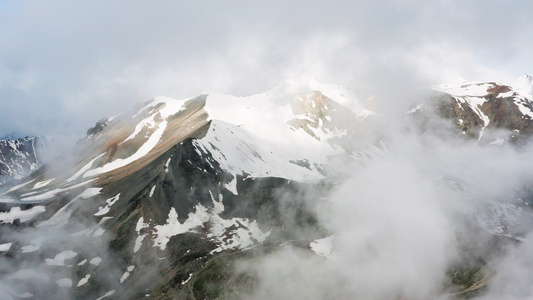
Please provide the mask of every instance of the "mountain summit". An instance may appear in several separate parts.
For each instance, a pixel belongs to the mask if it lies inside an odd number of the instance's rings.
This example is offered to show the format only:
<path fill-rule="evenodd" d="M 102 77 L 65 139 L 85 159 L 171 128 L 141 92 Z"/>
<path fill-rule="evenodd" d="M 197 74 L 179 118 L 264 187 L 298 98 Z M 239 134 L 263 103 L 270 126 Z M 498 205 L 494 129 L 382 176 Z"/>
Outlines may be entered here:
<path fill-rule="evenodd" d="M 99 121 L 76 146 L 73 152 L 44 166 L 0 196 L 5 212 L 0 214 L 0 221 L 7 226 L 57 232 L 73 237 L 57 244 L 58 237 L 54 234 L 31 240 L 3 237 L 4 252 L 45 267 L 40 270 L 33 269 L 23 280 L 12 280 L 15 293 L 27 293 L 44 298 L 71 295 L 77 299 L 102 297 L 106 295 L 127 299 L 143 296 L 147 289 L 155 299 L 169 294 L 173 298 L 191 297 L 210 298 L 215 291 L 203 285 L 214 275 L 212 268 L 222 262 L 218 257 L 230 258 L 265 241 L 279 245 L 292 239 L 303 230 L 310 231 L 304 237 L 308 243 L 325 236 L 308 202 L 303 200 L 304 192 L 309 189 L 318 191 L 309 197 L 320 198 L 332 157 L 353 152 L 350 140 L 356 138 L 358 129 L 368 114 L 364 117 L 326 96 L 341 97 L 329 90 L 280 95 L 279 89 L 246 98 L 213 93 L 183 100 L 157 97 L 139 106 L 135 111 Z M 96 248 L 90 251 L 80 244 L 80 239 L 85 240 Z M 159 274 L 157 280 L 146 280 L 147 274 Z M 47 279 L 42 281 L 35 279 L 45 273 Z M 37 253 L 46 254 L 42 260 L 36 257 Z M 289 196 L 293 199 L 289 202 L 282 199 Z"/>
<path fill-rule="evenodd" d="M 305 84 L 286 82 L 265 93 L 244 97 L 210 93 L 184 100 L 156 97 L 123 114 L 98 121 L 69 153 L 37 169 L 0 195 L 0 265 L 5 266 L 0 275 L 0 287 L 8 298 L 63 299 L 249 299 L 264 282 L 264 274 L 277 271 L 258 269 L 258 265 L 280 253 L 285 263 L 272 264 L 273 268 L 305 259 L 315 266 L 343 266 L 342 250 L 348 248 L 349 255 L 363 253 L 347 264 L 362 266 L 378 257 L 398 235 L 418 245 L 411 232 L 400 232 L 407 222 L 409 230 L 434 225 L 431 218 L 423 218 L 427 224 L 407 220 L 405 216 L 420 217 L 427 205 L 424 201 L 409 209 L 409 200 L 420 194 L 431 201 L 438 197 L 426 190 L 429 180 L 416 178 L 412 187 L 402 184 L 415 173 L 408 162 L 413 130 L 393 130 L 393 137 L 380 126 L 372 127 L 373 121 L 383 117 L 358 105 L 345 88 L 312 82 Z M 491 247 L 481 246 L 479 251 L 462 246 L 461 256 L 443 266 L 439 288 L 449 293 L 475 295 L 488 281 L 488 260 L 506 245 L 524 240 L 526 226 L 533 220 L 529 207 L 530 189 L 515 190 L 505 203 L 494 197 L 474 197 L 473 186 L 461 172 L 451 174 L 444 167 L 424 175 L 438 174 L 435 185 L 453 202 L 462 197 L 477 200 L 475 208 L 453 213 L 477 235 L 486 237 Z M 457 133 L 453 143 L 466 136 L 465 147 L 474 147 L 494 129 L 519 134 L 526 140 L 530 134 L 533 110 L 529 99 L 508 86 L 487 82 L 432 87 L 436 95 L 405 115 L 416 119 L 419 112 L 430 111 L 450 122 Z M 389 169 L 395 151 L 386 149 L 389 142 L 400 152 L 400 175 Z M 355 187 L 366 192 L 339 193 L 339 186 Z M 377 179 L 376 187 L 365 186 L 366 177 Z M 393 289 L 396 298 L 404 298 L 404 288 Z M 352 270 L 330 275 L 351 278 Z M 365 171 L 357 180 L 349 180 L 351 173 Z M 358 294 L 349 289 L 347 294 L 339 293 L 341 299 Z M 424 161 L 440 168 L 439 159 Z M 370 133 L 377 136 L 370 143 L 365 139 Z M 379 221 L 388 216 L 397 216 L 379 225 Z M 397 120 L 391 119 L 392 125 L 403 129 Z M 339 203 L 349 203 L 346 209 L 339 209 Z M 340 220 L 324 220 L 332 214 Z M 337 233 L 332 224 L 342 229 Z M 368 241 L 359 245 L 355 241 Z"/>

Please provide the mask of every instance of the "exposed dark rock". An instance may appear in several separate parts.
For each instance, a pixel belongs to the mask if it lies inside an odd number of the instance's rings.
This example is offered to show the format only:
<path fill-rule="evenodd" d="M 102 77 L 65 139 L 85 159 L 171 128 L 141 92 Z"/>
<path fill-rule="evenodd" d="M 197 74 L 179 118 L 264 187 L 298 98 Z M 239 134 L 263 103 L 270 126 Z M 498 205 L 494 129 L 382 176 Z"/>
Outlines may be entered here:
<path fill-rule="evenodd" d="M 95 125 L 87 130 L 87 136 L 89 137 L 93 135 L 95 135 L 103 131 L 104 128 L 108 125 L 109 121 L 109 119 L 108 118 L 104 118 L 100 120 L 99 120 Z"/>

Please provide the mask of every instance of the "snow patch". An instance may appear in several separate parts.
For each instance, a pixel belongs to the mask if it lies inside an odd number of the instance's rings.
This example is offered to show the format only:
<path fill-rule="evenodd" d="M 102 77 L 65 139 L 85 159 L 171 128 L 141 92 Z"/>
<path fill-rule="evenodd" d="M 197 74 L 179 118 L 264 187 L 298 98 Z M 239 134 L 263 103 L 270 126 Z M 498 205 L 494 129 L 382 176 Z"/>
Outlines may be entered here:
<path fill-rule="evenodd" d="M 89 280 L 91 276 L 90 274 L 87 274 L 85 277 L 78 281 L 80 282 L 77 283 L 77 287 L 80 287 L 88 283 Z"/>
<path fill-rule="evenodd" d="M 93 233 L 93 237 L 98 237 L 103 235 L 105 231 L 103 228 L 99 228 Z"/>
<path fill-rule="evenodd" d="M 212 219 L 213 227 L 212 231 L 208 236 L 217 242 L 220 245 L 210 253 L 220 252 L 224 250 L 235 249 L 245 249 L 258 243 L 262 243 L 270 235 L 271 231 L 263 233 L 259 228 L 257 223 L 255 220 L 251 222 L 247 219 L 238 218 L 234 218 L 230 220 L 226 220 L 215 214 Z M 229 230 L 229 228 L 236 228 L 236 229 Z"/>
<path fill-rule="evenodd" d="M 115 292 L 115 290 L 111 290 L 109 291 L 102 296 L 96 299 L 97 300 L 101 300 L 108 297 L 113 295 Z"/>
<path fill-rule="evenodd" d="M 95 212 L 94 216 L 101 216 L 107 214 L 112 206 L 118 201 L 120 197 L 120 193 L 117 194 L 117 195 L 113 197 L 106 200 L 106 206 L 102 208 L 96 213 Z"/>
<path fill-rule="evenodd" d="M 99 194 L 102 188 L 88 188 L 83 192 L 57 211 L 54 215 L 47 220 L 39 224 L 38 227 L 55 225 L 58 226 L 62 226 L 66 224 L 72 212 L 68 210 L 74 203 L 80 199 L 86 199 L 94 196 L 95 195 Z"/>
<path fill-rule="evenodd" d="M 86 264 L 88 260 L 86 259 L 84 259 L 79 263 L 76 265 L 81 266 L 85 264 L 85 262 Z"/>
<path fill-rule="evenodd" d="M 158 110 L 154 112 L 147 118 L 141 121 L 136 127 L 133 133 L 127 138 L 123 142 L 127 141 L 134 138 L 138 135 L 143 128 L 156 128 L 145 143 L 139 147 L 135 153 L 129 157 L 125 158 L 118 158 L 100 167 L 88 171 L 83 174 L 83 177 L 90 177 L 99 175 L 125 166 L 147 155 L 159 142 L 167 126 L 167 118 L 181 111 L 184 107 L 183 105 L 186 100 L 176 100 L 164 97 L 156 97 L 151 103 L 144 107 L 141 111 L 159 104 L 164 104 Z"/>
<path fill-rule="evenodd" d="M 98 257 L 95 257 L 91 259 L 89 263 L 93 265 L 97 266 L 102 262 L 102 258 Z"/>
<path fill-rule="evenodd" d="M 40 249 L 40 245 L 36 245 L 30 244 L 32 245 L 29 245 L 21 247 L 22 253 L 29 253 L 34 252 Z"/>
<path fill-rule="evenodd" d="M 120 283 L 122 283 L 129 277 L 130 273 L 128 272 L 124 272 L 120 279 Z"/>
<path fill-rule="evenodd" d="M 26 210 L 23 210 L 19 207 L 12 207 L 9 212 L 0 213 L 0 223 L 9 223 L 13 224 L 14 221 L 18 219 L 22 222 L 28 221 L 32 219 L 36 216 L 46 211 L 45 206 L 34 206 Z"/>
<path fill-rule="evenodd" d="M 452 96 L 463 97 L 483 97 L 490 93 L 487 91 L 495 86 L 495 83 L 479 82 L 463 82 L 461 83 L 453 83 L 436 85 L 431 87 L 431 89 L 452 95 Z"/>
<path fill-rule="evenodd" d="M 321 256 L 327 257 L 331 257 L 332 253 L 333 244 L 332 242 L 333 238 L 331 236 L 325 238 L 316 240 L 310 243 L 310 246 L 313 251 L 317 254 Z"/>
<path fill-rule="evenodd" d="M 35 183 L 34 187 L 32 188 L 34 189 L 38 189 L 48 185 L 49 184 L 56 179 L 54 178 L 48 180 Z"/>
<path fill-rule="evenodd" d="M 5 244 L 0 244 L 0 252 L 5 252 L 9 250 L 11 248 L 12 244 L 13 243 L 3 243 Z"/>
<path fill-rule="evenodd" d="M 76 173 L 73 176 L 66 180 L 66 182 L 71 182 L 77 179 L 90 169 L 96 160 L 100 158 L 106 154 L 104 152 L 96 157 L 83 167 Z"/>
<path fill-rule="evenodd" d="M 36 195 L 22 198 L 21 201 L 41 201 L 49 199 L 55 197 L 57 194 L 86 185 L 93 181 L 95 179 L 92 179 L 81 183 L 69 186 L 63 188 L 59 188 Z"/>
<path fill-rule="evenodd" d="M 192 278 L 193 274 L 194 273 L 190 273 L 187 279 L 181 282 L 182 285 L 187 283 Z"/>
<path fill-rule="evenodd" d="M 22 183 L 11 188 L 3 194 L 2 195 L 12 192 L 21 188 L 22 187 L 23 187 L 31 183 L 37 179 L 33 179 L 33 180 L 23 183 Z"/>
<path fill-rule="evenodd" d="M 77 253 L 71 250 L 67 250 L 59 253 L 52 259 L 50 258 L 45 259 L 46 264 L 52 266 L 63 266 L 65 265 L 65 261 L 74 258 L 77 254 Z"/>
<path fill-rule="evenodd" d="M 227 184 L 226 183 L 225 188 L 231 192 L 232 194 L 237 195 L 238 195 L 237 186 L 237 180 L 235 175 L 232 180 Z"/>
<path fill-rule="evenodd" d="M 169 167 L 171 160 L 171 158 L 168 158 L 167 162 L 165 164 L 165 173 L 168 173 L 169 171 Z"/>
<path fill-rule="evenodd" d="M 138 237 L 136 238 L 133 251 L 134 251 L 134 253 L 138 252 L 138 251 L 142 245 L 142 241 L 143 241 L 146 235 L 146 233 L 141 234 L 140 231 L 144 228 L 148 228 L 149 226 L 149 224 L 148 223 L 144 223 L 144 218 L 142 217 L 140 217 L 136 225 L 136 232 L 138 233 Z"/>
<path fill-rule="evenodd" d="M 189 213 L 187 221 L 186 219 L 182 225 L 178 220 L 178 215 L 174 207 L 171 208 L 168 216 L 167 223 L 163 225 L 155 225 L 156 238 L 154 240 L 154 246 L 158 246 L 162 250 L 166 250 L 166 245 L 171 237 L 183 233 L 188 232 L 192 229 L 200 226 L 204 223 L 209 220 L 209 215 L 206 208 L 201 205 L 197 205 L 195 213 Z"/>

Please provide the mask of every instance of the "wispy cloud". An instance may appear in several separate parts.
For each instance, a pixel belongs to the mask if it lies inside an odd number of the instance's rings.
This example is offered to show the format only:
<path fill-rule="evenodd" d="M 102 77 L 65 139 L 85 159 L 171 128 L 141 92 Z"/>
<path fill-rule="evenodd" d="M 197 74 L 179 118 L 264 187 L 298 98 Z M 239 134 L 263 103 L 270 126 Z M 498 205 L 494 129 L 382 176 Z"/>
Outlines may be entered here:
<path fill-rule="evenodd" d="M 312 73 L 320 81 L 343 84 L 360 92 L 362 98 L 398 86 L 426 84 L 462 77 L 471 80 L 506 80 L 529 70 L 521 70 L 528 65 L 531 32 L 524 3 L 510 3 L 503 5 L 497 1 L 474 1 L 467 3 L 455 1 L 412 1 L 408 3 L 388 0 L 368 2 L 277 1 L 261 4 L 252 4 L 242 1 L 223 3 L 217 1 L 166 3 L 125 2 L 121 1 L 110 3 L 97 2 L 71 3 L 66 1 L 10 3 L 1 1 L 0 6 L 7 16 L 0 21 L 0 96 L 2 103 L 0 119 L 0 135 L 11 133 L 27 134 L 72 132 L 74 136 L 81 136 L 86 128 L 102 117 L 120 113 L 133 102 L 138 102 L 156 95 L 165 95 L 178 98 L 190 97 L 206 89 L 237 94 L 248 94 L 267 90 L 283 78 L 304 72 Z"/>

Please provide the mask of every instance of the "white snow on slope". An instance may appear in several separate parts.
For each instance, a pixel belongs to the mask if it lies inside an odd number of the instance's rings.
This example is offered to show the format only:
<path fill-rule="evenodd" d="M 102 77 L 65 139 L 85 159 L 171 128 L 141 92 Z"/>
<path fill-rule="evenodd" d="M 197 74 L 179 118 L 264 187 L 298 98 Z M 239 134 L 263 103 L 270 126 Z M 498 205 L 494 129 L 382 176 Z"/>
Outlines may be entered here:
<path fill-rule="evenodd" d="M 134 132 L 128 137 L 122 143 L 134 138 L 141 132 L 143 128 L 155 129 L 146 142 L 141 146 L 137 150 L 134 154 L 126 158 L 118 158 L 100 167 L 86 171 L 83 175 L 83 177 L 88 177 L 100 175 L 125 166 L 147 155 L 159 142 L 167 126 L 167 118 L 181 111 L 186 100 L 176 100 L 164 97 L 156 97 L 153 101 L 140 110 L 139 113 L 147 109 L 154 109 L 158 105 L 163 106 L 157 112 L 151 114 L 137 125 Z"/>
<path fill-rule="evenodd" d="M 270 235 L 271 231 L 262 232 L 255 220 L 250 222 L 248 219 L 234 218 L 229 220 L 223 219 L 219 215 L 214 215 L 212 218 L 213 227 L 212 231 L 208 236 L 217 242 L 219 246 L 210 253 L 214 253 L 230 249 L 244 249 L 263 242 Z M 237 228 L 228 232 L 228 229 L 233 227 Z"/>
<path fill-rule="evenodd" d="M 56 179 L 54 178 L 44 181 L 40 182 L 38 182 L 34 185 L 33 189 L 38 189 L 43 187 L 49 184 Z"/>
<path fill-rule="evenodd" d="M 102 296 L 94 300 L 101 300 L 108 297 L 112 296 L 115 292 L 115 290 L 111 290 L 109 291 Z"/>
<path fill-rule="evenodd" d="M 93 179 L 86 181 L 74 185 L 68 186 L 66 186 L 59 188 L 34 195 L 22 198 L 21 201 L 43 201 L 55 197 L 57 194 L 86 185 L 93 181 Z"/>
<path fill-rule="evenodd" d="M 105 155 L 105 153 L 102 153 L 96 157 L 84 166 L 77 172 L 72 176 L 65 181 L 67 182 L 71 182 L 77 179 L 81 176 L 92 167 L 93 163 L 98 159 Z"/>
<path fill-rule="evenodd" d="M 319 91 L 329 98 L 343 105 L 353 105 L 358 106 L 358 104 L 355 100 L 352 94 L 346 87 L 338 85 L 326 84 L 320 82 L 310 74 L 301 74 L 301 76 L 286 79 L 282 81 L 275 87 L 263 94 L 272 97 L 279 97 L 312 91 Z"/>
<path fill-rule="evenodd" d="M 77 254 L 77 253 L 71 250 L 67 250 L 59 253 L 53 258 L 54 259 L 50 258 L 45 259 L 47 265 L 54 266 L 64 266 L 66 260 L 74 258 Z"/>
<path fill-rule="evenodd" d="M 124 272 L 120 279 L 120 283 L 122 283 L 129 277 L 130 273 L 127 271 L 125 272 Z"/>
<path fill-rule="evenodd" d="M 98 257 L 95 257 L 90 260 L 90 264 L 97 266 L 102 262 L 102 258 Z"/>
<path fill-rule="evenodd" d="M 270 235 L 270 231 L 266 232 L 262 232 L 259 228 L 257 222 L 242 218 L 224 219 L 219 216 L 225 210 L 222 201 L 217 201 L 212 197 L 214 207 L 210 211 L 201 205 L 196 205 L 194 213 L 190 213 L 187 219 L 182 223 L 179 222 L 177 213 L 175 209 L 171 208 L 166 224 L 154 226 L 154 233 L 156 236 L 154 240 L 154 246 L 158 247 L 162 250 L 166 250 L 166 245 L 171 237 L 180 234 L 193 231 L 197 228 L 201 228 L 207 221 L 210 225 L 210 231 L 207 236 L 213 241 L 217 243 L 218 247 L 212 251 L 212 253 L 230 249 L 243 249 L 262 242 Z"/>
<path fill-rule="evenodd" d="M 95 196 L 99 194 L 102 188 L 89 188 L 83 191 L 83 192 L 73 199 L 67 204 L 59 209 L 54 215 L 47 220 L 39 224 L 38 227 L 47 226 L 62 226 L 67 224 L 69 218 L 72 212 L 68 209 L 75 203 L 81 199 L 88 199 Z"/>
<path fill-rule="evenodd" d="M 318 163 L 326 163 L 325 157 L 317 157 L 316 155 L 325 145 L 309 136 L 307 146 L 318 151 L 313 155 L 306 156 L 306 151 L 302 151 L 298 152 L 298 148 L 295 144 L 294 149 L 290 149 L 290 142 L 295 140 L 288 138 L 286 145 L 283 147 L 272 147 L 269 142 L 249 133 L 242 128 L 220 121 L 213 121 L 207 135 L 202 139 L 193 142 L 202 152 L 210 153 L 216 161 L 220 164 L 221 168 L 233 174 L 241 174 L 246 173 L 255 177 L 276 176 L 294 180 L 316 180 L 324 177 L 314 168 L 308 169 L 289 162 L 292 161 L 308 159 Z M 303 132 L 293 133 L 296 135 L 302 135 L 307 134 Z"/>
<path fill-rule="evenodd" d="M 532 102 L 525 98 L 521 96 L 519 97 L 515 97 L 514 100 L 517 105 L 517 106 L 522 114 L 522 115 L 527 116 L 531 119 L 533 119 L 533 117 Z"/>
<path fill-rule="evenodd" d="M 0 213 L 0 223 L 13 223 L 17 218 L 21 222 L 25 222 L 32 219 L 39 214 L 45 212 L 46 210 L 44 206 L 34 206 L 26 210 L 23 210 L 19 207 L 12 207 L 9 212 L 4 212 Z"/>
<path fill-rule="evenodd" d="M 286 122 L 297 119 L 305 119 L 304 115 L 296 116 L 288 99 L 294 99 L 297 95 L 287 96 L 287 93 L 308 93 L 299 96 L 309 95 L 309 91 L 318 90 L 328 97 L 339 103 L 348 104 L 352 99 L 348 90 L 343 87 L 318 83 L 316 80 L 307 78 L 303 80 L 288 81 L 266 93 L 243 97 L 237 97 L 215 93 L 207 95 L 205 108 L 210 120 L 215 120 L 222 127 L 232 127 L 228 130 L 234 134 L 233 128 L 240 128 L 237 139 L 249 143 L 253 149 L 260 145 L 264 145 L 262 152 L 256 151 L 260 155 L 268 159 L 262 165 L 275 164 L 270 169 L 275 170 L 277 166 L 289 165 L 290 172 L 295 173 L 291 178 L 298 179 L 321 178 L 317 171 L 298 170 L 298 167 L 292 168 L 288 162 L 306 159 L 314 163 L 321 164 L 328 155 L 334 155 L 340 152 L 325 141 L 330 138 L 339 136 L 343 132 L 327 132 L 314 128 L 309 129 L 323 141 L 318 141 L 302 129 L 294 129 Z M 125 166 L 145 156 L 153 150 L 160 142 L 168 124 L 168 118 L 186 109 L 185 104 L 189 99 L 179 100 L 163 97 L 156 97 L 139 110 L 132 118 L 137 121 L 129 136 L 119 143 L 123 143 L 134 140 L 144 142 L 130 156 L 117 158 L 101 166 L 94 167 L 94 162 L 107 153 L 101 153 L 67 180 L 68 183 L 81 177 L 87 178 L 100 175 Z M 205 139 L 201 139 L 205 146 L 218 144 L 211 139 L 217 138 L 218 133 L 213 133 L 210 129 L 211 134 Z M 276 175 L 262 172 L 256 176 L 283 176 L 287 172 L 280 172 Z M 238 166 L 242 160 L 227 163 L 227 167 L 233 167 Z M 220 143 L 230 143 L 236 141 L 234 137 L 231 141 L 225 141 Z M 165 169 L 168 172 L 168 160 Z M 55 195 L 51 192 L 45 196 Z M 242 169 L 235 172 L 241 174 Z M 314 109 L 315 102 L 311 102 Z"/>
<path fill-rule="evenodd" d="M 436 85 L 431 87 L 431 89 L 459 97 L 483 97 L 487 95 L 490 88 L 494 87 L 494 83 L 482 82 L 464 82 L 460 83 L 453 83 Z"/>
<path fill-rule="evenodd" d="M 321 256 L 330 257 L 332 254 L 333 245 L 332 240 L 333 242 L 333 237 L 330 236 L 325 238 L 316 240 L 310 243 L 310 246 L 313 251 L 317 254 Z"/>
<path fill-rule="evenodd" d="M 528 74 L 525 74 L 520 77 L 517 80 L 513 85 L 513 89 L 520 95 L 530 100 L 531 101 L 533 101 L 533 76 L 532 76 Z"/>
<path fill-rule="evenodd" d="M 288 98 L 278 99 L 265 93 L 246 97 L 239 97 L 217 94 L 210 94 L 207 98 L 206 110 L 212 122 L 207 134 L 204 138 L 194 141 L 198 146 L 212 153 L 223 169 L 233 174 L 241 174 L 245 172 L 253 176 L 277 176 L 297 180 L 307 181 L 323 178 L 314 165 L 320 165 L 326 163 L 328 157 L 342 153 L 343 149 L 339 149 L 326 142 L 330 138 L 344 134 L 344 132 L 325 132 L 321 129 L 309 128 L 320 140 L 301 129 L 293 129 L 288 122 L 297 119 L 305 119 L 307 115 L 295 115 Z M 299 166 L 289 162 L 307 160 L 311 162 L 310 169 Z M 293 95 L 289 100 L 303 100 L 307 95 Z"/>
<path fill-rule="evenodd" d="M 0 252 L 4 252 L 9 250 L 11 248 L 12 244 L 13 243 L 2 243 L 4 244 L 0 244 Z"/>
<path fill-rule="evenodd" d="M 464 83 L 447 84 L 443 84 L 431 87 L 431 89 L 449 94 L 455 98 L 460 102 L 468 104 L 474 111 L 484 122 L 484 127 L 486 127 L 490 120 L 480 109 L 483 104 L 488 101 L 485 97 L 491 93 L 490 90 L 501 84 L 499 84 L 488 82 L 462 82 Z M 533 87 L 533 77 L 526 74 L 520 78 L 514 87 L 507 87 L 511 90 L 497 95 L 498 98 L 504 98 L 513 97 L 514 102 L 522 114 L 523 115 L 533 119 L 532 103 L 533 95 L 529 93 Z"/>
<path fill-rule="evenodd" d="M 83 285 L 87 284 L 91 276 L 90 274 L 87 274 L 84 278 L 80 279 L 78 283 L 77 282 L 77 287 L 83 286 Z"/>
<path fill-rule="evenodd" d="M 4 193 L 2 195 L 12 192 L 21 188 L 22 187 L 23 187 L 33 182 L 34 181 L 36 180 L 34 179 L 17 185 L 15 186 L 14 186 Z"/>
<path fill-rule="evenodd" d="M 187 220 L 183 223 L 178 222 L 178 215 L 174 207 L 171 208 L 168 216 L 167 223 L 162 225 L 156 225 L 155 230 L 157 235 L 154 241 L 154 245 L 159 247 L 162 251 L 166 249 L 166 245 L 171 237 L 183 233 L 188 232 L 192 229 L 201 226 L 205 222 L 209 220 L 209 215 L 206 208 L 201 205 L 196 205 L 196 213 L 190 213 Z"/>
<path fill-rule="evenodd" d="M 117 194 L 117 195 L 113 197 L 106 200 L 106 206 L 101 208 L 100 207 L 98 212 L 93 215 L 96 216 L 102 216 L 108 213 L 111 207 L 118 201 L 120 197 L 120 193 Z"/>
<path fill-rule="evenodd" d="M 475 82 L 465 82 L 460 84 L 443 84 L 431 87 L 434 90 L 449 94 L 455 98 L 458 102 L 467 104 L 479 117 L 484 122 L 482 130 L 489 125 L 490 120 L 481 110 L 481 106 L 488 100 L 483 98 L 489 94 L 488 90 L 495 85 L 491 83 Z"/>
<path fill-rule="evenodd" d="M 38 245 L 30 244 L 32 245 L 29 245 L 21 247 L 22 253 L 29 253 L 34 252 L 40 249 L 40 244 Z"/>
<path fill-rule="evenodd" d="M 157 144 L 160 140 L 167 126 L 167 121 L 162 121 L 156 130 L 149 138 L 134 154 L 127 158 L 123 159 L 119 158 L 112 161 L 108 163 L 101 167 L 96 168 L 88 171 L 84 173 L 83 177 L 87 177 L 96 176 L 100 174 L 106 173 L 111 171 L 125 166 L 141 158 L 150 152 Z"/>
<path fill-rule="evenodd" d="M 140 231 L 145 228 L 146 228 L 150 227 L 148 223 L 144 223 L 144 217 L 140 217 L 136 225 L 136 227 L 135 229 L 138 235 L 135 241 L 133 252 L 135 253 L 139 251 L 142 245 L 142 241 L 143 241 L 147 234 L 148 233 L 141 233 Z"/>

